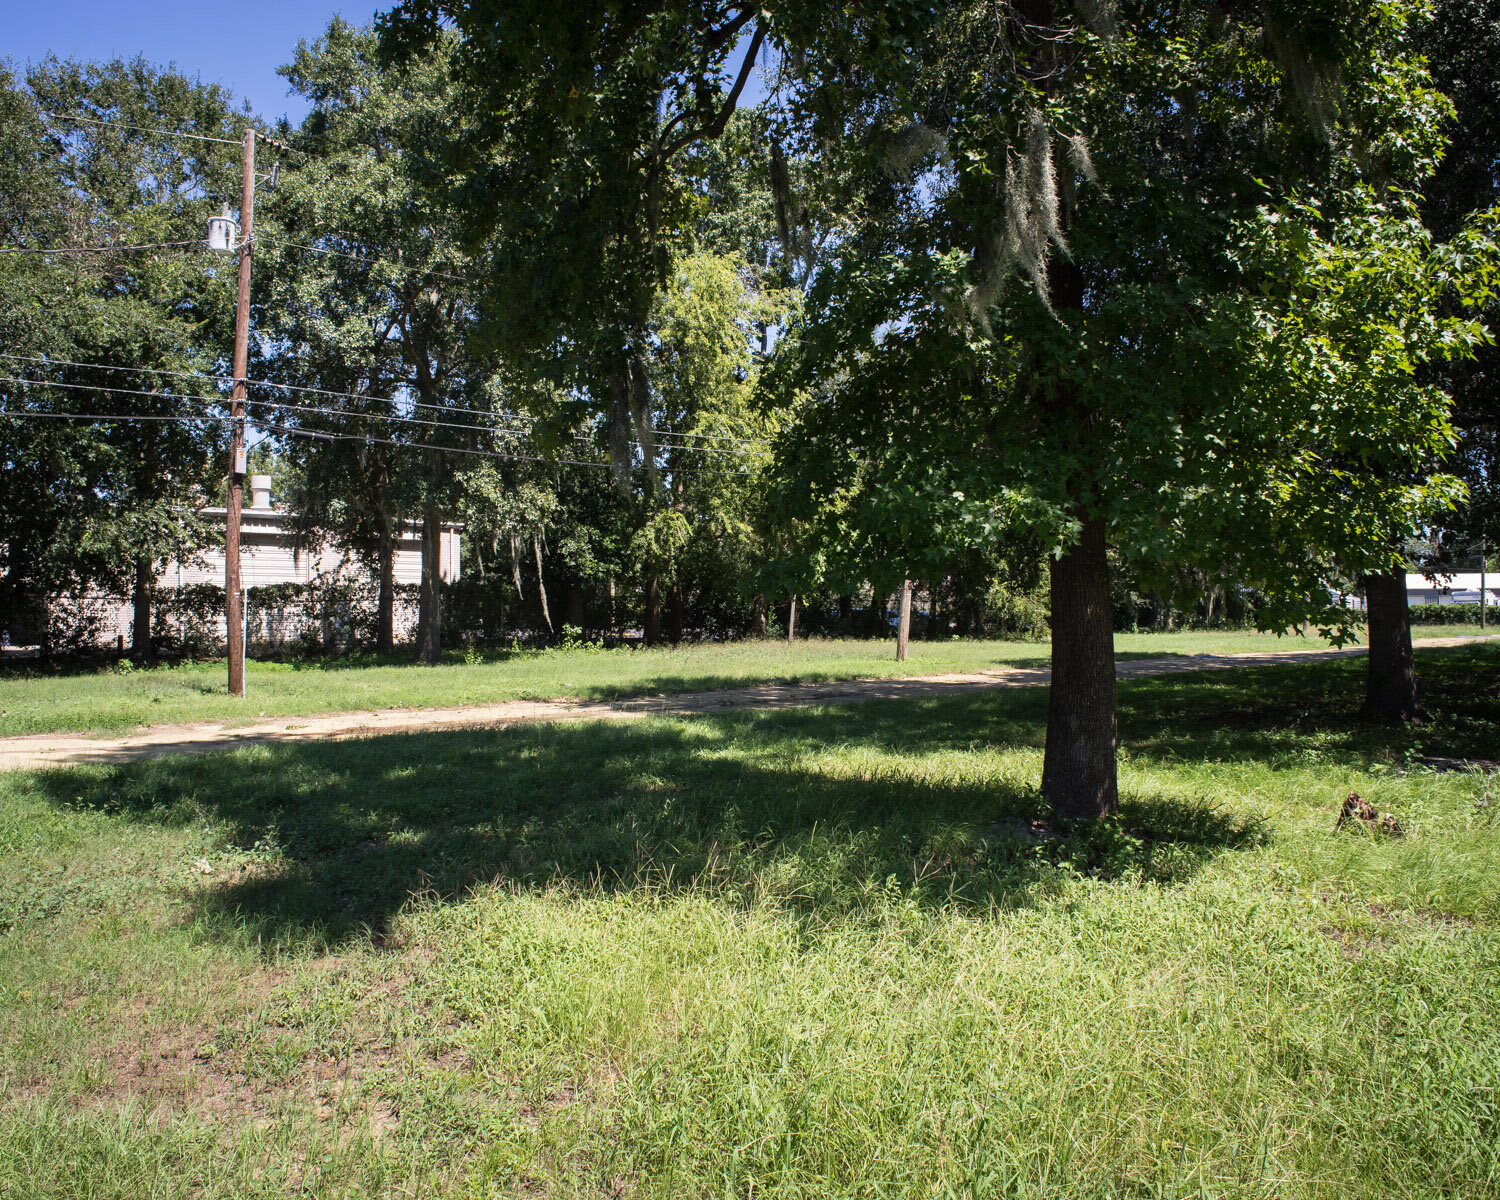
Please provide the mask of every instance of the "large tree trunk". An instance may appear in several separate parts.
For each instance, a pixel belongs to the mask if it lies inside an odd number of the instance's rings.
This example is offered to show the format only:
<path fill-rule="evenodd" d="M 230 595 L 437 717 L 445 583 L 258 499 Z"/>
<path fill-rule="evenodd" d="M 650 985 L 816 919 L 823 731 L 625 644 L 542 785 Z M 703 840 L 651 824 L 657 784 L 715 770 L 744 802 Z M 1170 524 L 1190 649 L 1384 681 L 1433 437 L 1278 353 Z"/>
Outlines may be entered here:
<path fill-rule="evenodd" d="M 1407 593 L 1403 573 L 1384 572 L 1362 576 L 1361 580 L 1367 603 L 1368 643 L 1366 695 L 1360 716 L 1366 720 L 1392 722 L 1404 721 L 1426 715 L 1418 702 Z"/>
<path fill-rule="evenodd" d="M 867 617 L 866 637 L 878 638 L 883 636 L 886 628 L 886 620 L 888 601 L 888 595 L 872 587 L 871 605 Z"/>
<path fill-rule="evenodd" d="M 661 627 L 662 607 L 659 577 L 654 574 L 648 578 L 646 600 L 646 609 L 644 625 L 645 645 L 654 646 L 661 642 Z"/>
<path fill-rule="evenodd" d="M 394 653 L 394 627 L 395 583 L 394 574 L 395 546 L 391 522 L 388 514 L 382 512 L 380 518 L 379 540 L 377 545 L 378 591 L 375 649 L 378 654 L 388 655 Z"/>
<path fill-rule="evenodd" d="M 759 593 L 754 597 L 751 626 L 751 636 L 758 638 L 765 638 L 767 631 L 768 605 L 764 593 Z"/>
<path fill-rule="evenodd" d="M 424 504 L 422 520 L 421 575 L 418 630 L 415 659 L 419 663 L 432 665 L 440 662 L 441 646 L 441 514 L 437 504 Z"/>
<path fill-rule="evenodd" d="M 151 557 L 142 554 L 136 559 L 132 600 L 133 606 L 132 639 L 131 657 L 138 662 L 150 662 L 153 658 L 151 634 L 152 601 L 154 580 Z"/>
<path fill-rule="evenodd" d="M 1042 782 L 1042 794 L 1051 807 L 1054 821 L 1064 825 L 1089 820 L 1118 810 L 1118 791 L 1116 767 L 1117 722 L 1110 577 L 1103 519 L 1095 518 L 1084 525 L 1080 541 L 1050 563 L 1052 670 Z"/>
<path fill-rule="evenodd" d="M 841 630 L 844 636 L 852 638 L 854 631 L 854 598 L 851 592 L 842 593 L 839 599 L 839 607 Z"/>

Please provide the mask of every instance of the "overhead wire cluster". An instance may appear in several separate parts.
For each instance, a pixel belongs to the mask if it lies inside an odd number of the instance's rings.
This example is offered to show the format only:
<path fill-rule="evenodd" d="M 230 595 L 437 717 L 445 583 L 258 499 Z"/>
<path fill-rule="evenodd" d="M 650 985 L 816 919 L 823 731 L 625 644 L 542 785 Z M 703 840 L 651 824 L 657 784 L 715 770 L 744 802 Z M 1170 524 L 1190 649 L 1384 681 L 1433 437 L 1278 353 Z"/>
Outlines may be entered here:
<path fill-rule="evenodd" d="M 245 386 L 392 406 L 391 413 L 363 412 L 347 408 L 258 398 L 250 402 L 279 412 L 392 422 L 405 426 L 451 429 L 499 435 L 527 435 L 542 419 L 532 414 L 487 410 L 248 378 Z M 530 456 L 508 451 L 490 450 L 308 428 L 254 418 L 252 425 L 288 436 L 325 441 L 342 440 L 493 458 L 609 468 L 607 461 Z M 652 433 L 656 451 L 742 456 L 770 445 L 768 439 L 658 429 Z M 235 382 L 228 376 L 0 353 L 0 359 L 40 366 L 136 373 L 224 386 Z M 228 413 L 181 414 L 99 413 L 0 409 L 0 417 L 113 421 L 165 421 L 196 422 L 233 419 Z M 228 403 L 228 397 L 66 382 L 6 375 L 0 382 L 29 387 L 51 387 L 164 400 Z M 251 239 L 382 268 L 467 283 L 474 281 L 433 268 L 378 259 L 257 232 Z M 0 253 L 57 254 L 104 254 L 202 246 L 201 239 L 121 245 L 41 247 L 0 247 Z M 239 145 L 240 140 L 134 124 L 120 120 L 40 110 L 47 117 L 212 143 Z M 412 415 L 418 410 L 432 410 L 447 416 L 473 417 L 476 421 L 449 421 Z M 568 440 L 593 444 L 587 434 L 569 434 Z M 266 138 L 279 150 L 291 150 L 285 144 Z M 637 439 L 632 445 L 645 452 L 647 447 Z"/>
<path fill-rule="evenodd" d="M 369 412 L 288 401 L 255 399 L 250 402 L 279 412 L 345 418 L 504 436 L 529 434 L 537 418 L 528 415 L 407 402 L 370 393 L 327 393 L 394 408 L 391 413 Z M 609 462 L 532 456 L 510 451 L 490 450 L 283 425 L 258 417 L 250 420 L 257 427 L 315 440 L 355 440 L 421 450 L 515 460 L 606 467 Z M 0 383 L 169 401 L 227 404 L 229 398 L 221 393 L 207 395 L 180 389 L 171 391 L 0 375 Z M 135 372 L 220 385 L 231 382 L 228 377 L 202 373 L 47 359 L 0 352 L 0 359 L 43 365 L 118 372 Z M 136 420 L 195 422 L 233 419 L 228 413 L 181 414 L 99 413 L 23 411 L 0 409 L 0 416 L 23 418 L 62 417 L 105 421 Z M 489 423 L 443 421 L 400 413 L 401 405 L 471 415 Z M 739 451 L 713 446 L 678 444 L 669 438 L 656 443 L 658 449 L 739 456 Z M 297 392 L 327 392 L 323 390 L 259 380 L 246 380 L 248 386 L 284 388 Z M 588 435 L 574 434 L 568 440 L 592 445 Z M 532 425 L 511 424 L 524 420 Z"/>

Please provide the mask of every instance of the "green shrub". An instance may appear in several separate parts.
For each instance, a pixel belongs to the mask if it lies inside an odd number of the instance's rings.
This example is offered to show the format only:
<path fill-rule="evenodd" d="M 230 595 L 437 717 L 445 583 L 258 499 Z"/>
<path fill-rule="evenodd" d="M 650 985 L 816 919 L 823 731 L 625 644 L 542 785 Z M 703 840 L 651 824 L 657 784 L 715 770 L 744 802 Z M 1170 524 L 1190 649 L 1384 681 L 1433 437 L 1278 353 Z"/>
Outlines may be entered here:
<path fill-rule="evenodd" d="M 1410 620 L 1413 625 L 1463 625 L 1480 623 L 1481 607 L 1478 603 L 1462 603 L 1460 604 L 1420 604 L 1410 606 Z M 1496 606 L 1488 605 L 1492 616 Z"/>

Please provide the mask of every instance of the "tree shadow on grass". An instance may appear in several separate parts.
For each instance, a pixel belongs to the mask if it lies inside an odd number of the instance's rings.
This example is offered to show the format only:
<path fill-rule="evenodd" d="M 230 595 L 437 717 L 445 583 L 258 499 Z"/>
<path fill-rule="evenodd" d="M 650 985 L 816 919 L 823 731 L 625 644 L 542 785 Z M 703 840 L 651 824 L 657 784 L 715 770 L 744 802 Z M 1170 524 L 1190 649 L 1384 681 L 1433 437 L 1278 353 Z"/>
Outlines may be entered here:
<path fill-rule="evenodd" d="M 1424 649 L 1417 645 L 1418 691 L 1432 719 L 1409 725 L 1376 725 L 1358 718 L 1367 667 L 1363 658 L 1145 678 L 1121 688 L 1119 710 L 1122 743 L 1138 758 L 1179 761 L 1243 758 L 1274 765 L 1285 755 L 1301 755 L 1310 735 L 1317 735 L 1320 754 L 1336 756 L 1362 769 L 1415 757 L 1492 758 L 1500 730 L 1500 644 Z"/>
<path fill-rule="evenodd" d="M 280 745 L 193 758 L 166 758 L 90 772 L 46 772 L 36 777 L 53 802 L 151 822 L 186 822 L 207 814 L 242 850 L 260 849 L 264 864 L 190 893 L 196 916 L 225 936 L 257 938 L 266 949 L 321 948 L 387 935 L 394 918 L 415 893 L 455 902 L 477 885 L 598 887 L 607 891 L 691 889 L 746 903 L 767 892 L 816 921 L 857 914 L 898 891 L 924 905 L 955 904 L 976 911 L 1032 904 L 1078 871 L 1106 877 L 1130 870 L 1165 883 L 1183 881 L 1214 855 L 1261 840 L 1259 827 L 1207 806 L 1149 797 L 1127 802 L 1119 825 L 1037 842 L 1029 826 L 1040 814 L 1032 763 L 962 753 L 997 743 L 1039 748 L 1046 695 L 1028 691 L 834 708 L 715 715 L 688 720 L 544 725 Z"/>
<path fill-rule="evenodd" d="M 897 888 L 921 903 L 989 907 L 1033 904 L 1075 871 L 1107 877 L 1129 871 L 1169 884 L 1184 880 L 1214 856 L 1262 840 L 1260 828 L 1204 802 L 1128 797 L 1119 824 L 1039 844 L 1031 838 L 1047 698 L 1043 688 L 827 708 L 715 714 L 686 720 L 525 726 L 280 745 L 34 777 L 53 803 L 166 824 L 209 818 L 263 866 L 209 879 L 189 896 L 197 916 L 227 937 L 258 937 L 266 948 L 327 946 L 386 935 L 395 916 L 416 892 L 456 901 L 477 885 L 598 887 L 607 890 L 692 889 L 742 901 L 770 892 L 818 921 L 861 912 Z M 1364 666 L 1348 661 L 1142 679 L 1121 688 L 1121 739 L 1136 762 L 1246 761 L 1274 767 L 1317 737 L 1319 752 L 1363 768 L 1413 750 L 1458 757 L 1491 755 L 1500 718 L 1500 646 L 1420 653 L 1423 695 L 1438 720 L 1420 729 L 1375 729 L 1354 719 Z M 968 754 L 999 746 L 1011 755 Z"/>

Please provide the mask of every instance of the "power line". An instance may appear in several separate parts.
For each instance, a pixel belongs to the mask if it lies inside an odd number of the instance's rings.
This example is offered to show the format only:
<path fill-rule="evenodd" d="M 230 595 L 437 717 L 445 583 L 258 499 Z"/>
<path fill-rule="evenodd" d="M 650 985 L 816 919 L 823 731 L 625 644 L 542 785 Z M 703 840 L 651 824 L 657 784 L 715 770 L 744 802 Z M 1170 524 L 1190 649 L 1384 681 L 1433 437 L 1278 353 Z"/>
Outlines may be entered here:
<path fill-rule="evenodd" d="M 368 444 L 382 444 L 404 449 L 441 453 L 453 453 L 504 461 L 522 461 L 550 465 L 563 465 L 602 468 L 611 468 L 612 464 L 606 461 L 552 458 L 501 451 L 437 445 L 356 434 L 307 429 L 251 418 L 247 422 L 259 429 L 315 441 L 350 441 Z M 194 423 L 233 420 L 228 414 L 169 415 L 129 413 L 125 414 L 32 411 L 16 412 L 0 408 L 0 419 L 49 419 L 82 420 L 119 423 L 150 422 Z M 746 475 L 754 472 L 738 470 L 729 473 Z"/>
<path fill-rule="evenodd" d="M 61 254 L 86 253 L 113 253 L 188 246 L 202 246 L 201 239 L 179 241 L 126 245 L 43 247 L 0 247 L 0 253 Z"/>
<path fill-rule="evenodd" d="M 58 113 L 48 110 L 37 110 L 44 116 L 62 120 L 88 123 L 107 127 L 115 126 L 141 132 L 148 132 L 178 138 L 233 145 L 241 145 L 240 139 L 221 138 L 178 130 L 171 130 L 134 124 L 114 118 L 98 118 L 75 114 Z"/>
<path fill-rule="evenodd" d="M 257 401 L 273 408 L 291 412 L 318 414 L 370 420 L 392 421 L 404 424 L 447 427 L 482 433 L 507 434 L 526 434 L 524 429 L 433 421 L 405 416 L 367 413 L 273 401 Z M 187 400 L 226 404 L 228 397 L 151 391 L 110 386 L 28 379 L 0 376 L 0 382 L 154 398 L 164 400 Z M 437 446 L 425 443 L 392 442 L 397 444 L 460 452 L 470 452 L 461 448 Z M 278 428 L 263 421 L 254 421 L 259 426 Z M 176 419 L 197 420 L 196 416 Z M 213 417 L 204 419 L 229 419 Z M 534 461 L 553 461 L 538 459 Z"/>
<path fill-rule="evenodd" d="M 42 356 L 28 356 L 0 352 L 0 358 L 48 366 L 64 366 L 85 369 L 129 372 L 185 378 L 209 380 L 226 383 L 233 382 L 229 376 L 213 375 L 205 373 L 112 364 L 89 363 Z"/>
<path fill-rule="evenodd" d="M 0 418 L 21 419 L 68 419 L 125 422 L 147 421 L 192 423 L 197 422 L 230 420 L 227 416 L 208 413 L 196 416 L 181 415 L 131 414 L 112 414 L 32 411 L 16 412 L 0 409 Z"/>
<path fill-rule="evenodd" d="M 251 379 L 246 384 L 394 405 L 404 403 L 450 415 L 460 414 L 497 420 L 500 424 L 487 426 L 464 422 L 448 422 L 398 414 L 363 413 L 346 410 L 262 400 L 255 402 L 293 411 L 392 421 L 431 427 L 519 434 L 531 432 L 525 428 L 505 423 L 527 421 L 536 424 L 540 419 L 527 414 L 505 413 L 404 401 L 362 393 L 343 392 Z M 201 373 L 109 364 L 101 364 L 0 353 L 0 358 L 44 365 L 69 366 L 77 368 L 141 373 L 224 383 L 230 381 L 228 377 Z M 0 376 L 0 382 L 6 382 L 172 399 L 187 399 L 225 402 L 228 397 L 179 394 L 92 384 L 71 383 Z M 679 434 L 669 431 L 656 431 L 655 445 L 658 449 L 733 455 L 740 452 L 723 448 L 680 443 L 671 439 L 690 437 L 716 438 L 716 435 Z M 719 438 L 743 445 L 765 446 L 771 444 L 761 439 Z M 572 440 L 588 441 L 585 435 L 569 435 Z"/>
<path fill-rule="evenodd" d="M 613 465 L 606 461 L 551 458 L 514 454 L 508 452 L 479 450 L 456 447 L 435 446 L 413 442 L 406 442 L 367 435 L 334 433 L 309 430 L 256 421 L 258 427 L 313 440 L 334 441 L 354 441 L 369 444 L 384 444 L 406 449 L 466 454 L 473 456 L 499 459 L 503 461 L 523 461 L 540 463 L 546 465 L 571 465 L 611 469 Z M 741 470 L 730 473 L 737 474 L 751 474 L 752 472 Z"/>
<path fill-rule="evenodd" d="M 416 425 L 445 427 L 480 432 L 523 434 L 527 430 L 500 426 L 485 426 L 467 423 L 441 422 L 393 414 L 365 413 L 348 410 L 304 405 L 281 401 L 262 401 L 254 402 L 285 410 L 357 418 L 392 421 Z M 215 403 L 228 403 L 229 397 L 123 388 L 114 386 L 30 379 L 0 376 L 0 382 L 154 398 L 165 400 L 188 400 Z M 132 368 L 113 368 L 124 370 Z"/>
<path fill-rule="evenodd" d="M 38 386 L 149 397 L 166 400 L 177 399 L 186 399 L 210 401 L 227 401 L 227 397 L 186 395 L 174 393 L 122 388 L 111 386 L 0 376 L 0 383 L 11 383 Z"/>
<path fill-rule="evenodd" d="M 365 393 L 349 392 L 283 383 L 260 379 L 249 379 L 248 383 L 287 390 L 360 400 L 380 399 Z M 768 439 L 657 430 L 658 435 L 670 438 L 696 438 L 708 440 L 725 441 L 743 445 L 769 446 L 773 443 Z M 477 410 L 459 406 L 433 404 L 412 400 L 402 401 L 414 408 L 423 408 L 448 413 L 465 413 L 483 415 L 485 410 Z M 507 414 L 511 419 L 536 423 L 544 419 L 531 414 L 513 413 Z"/>
<path fill-rule="evenodd" d="M 433 445 L 416 442 L 409 442 L 358 434 L 345 434 L 299 428 L 256 420 L 257 427 L 312 440 L 329 441 L 354 441 L 369 444 L 383 444 L 408 449 L 446 453 L 459 453 L 479 457 L 553 464 L 599 467 L 610 467 L 609 462 L 546 458 L 515 454 L 507 452 Z"/>

